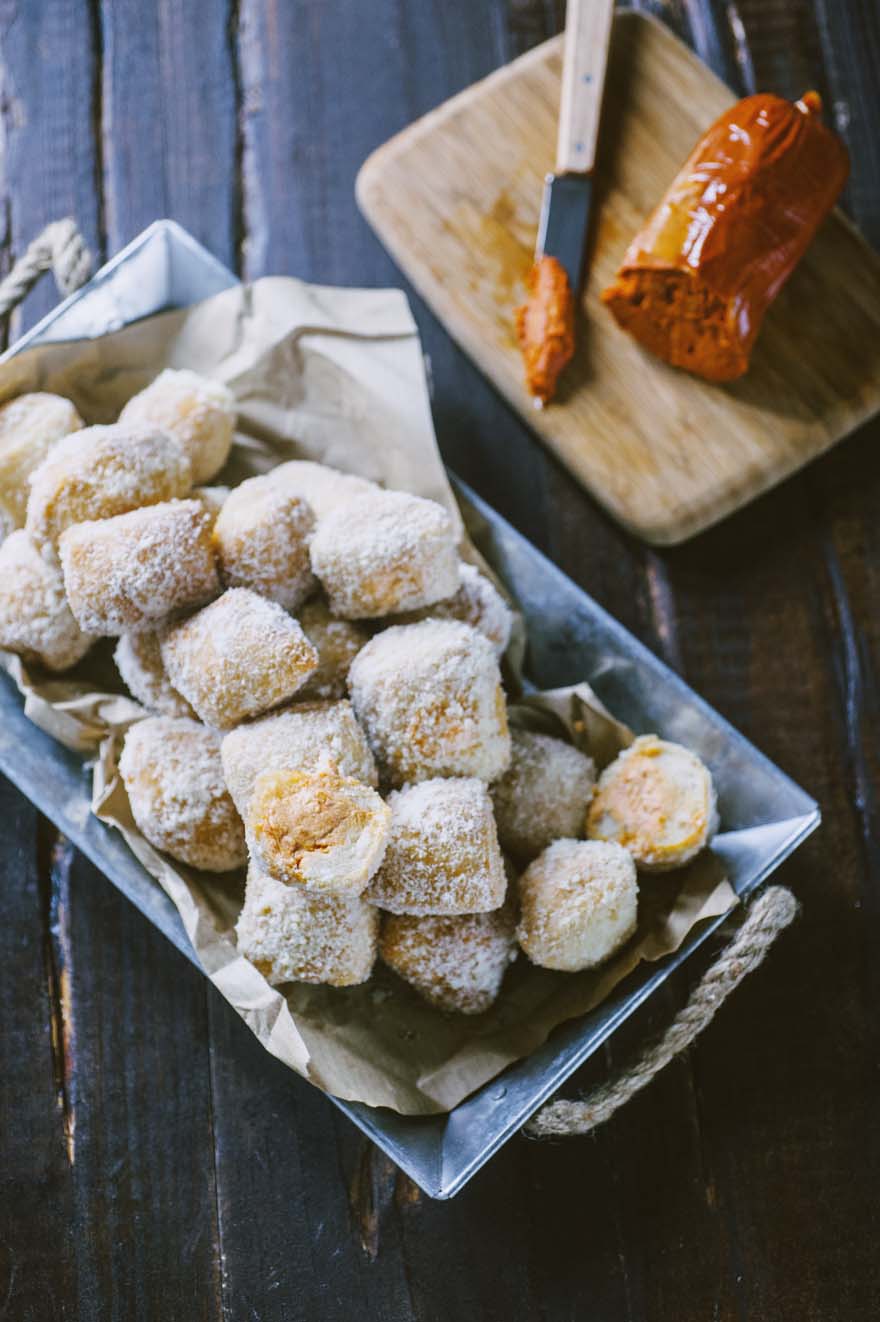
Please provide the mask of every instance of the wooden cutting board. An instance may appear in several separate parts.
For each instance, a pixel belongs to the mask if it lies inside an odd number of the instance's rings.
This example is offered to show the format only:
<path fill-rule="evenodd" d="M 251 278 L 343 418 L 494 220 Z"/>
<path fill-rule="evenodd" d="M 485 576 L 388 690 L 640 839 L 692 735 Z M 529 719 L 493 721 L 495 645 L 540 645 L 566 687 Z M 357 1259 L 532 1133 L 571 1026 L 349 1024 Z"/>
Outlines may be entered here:
<path fill-rule="evenodd" d="M 564 463 L 620 522 L 654 544 L 675 544 L 718 521 L 820 454 L 880 409 L 880 261 L 840 212 L 831 216 L 767 318 L 746 379 L 724 386 L 701 382 L 652 358 L 620 330 L 598 300 L 631 238 L 703 131 L 734 98 L 730 90 L 663 26 L 643 15 L 629 11 L 615 17 L 597 169 L 589 284 L 584 296 L 579 348 L 556 403 L 537 412 L 522 385 L 521 363 L 512 328 L 512 308 L 524 298 L 524 278 L 531 263 L 544 173 L 553 167 L 561 69 L 561 37 L 546 43 L 452 99 L 380 147 L 365 163 L 356 182 L 359 206 L 392 254 L 451 334 Z"/>

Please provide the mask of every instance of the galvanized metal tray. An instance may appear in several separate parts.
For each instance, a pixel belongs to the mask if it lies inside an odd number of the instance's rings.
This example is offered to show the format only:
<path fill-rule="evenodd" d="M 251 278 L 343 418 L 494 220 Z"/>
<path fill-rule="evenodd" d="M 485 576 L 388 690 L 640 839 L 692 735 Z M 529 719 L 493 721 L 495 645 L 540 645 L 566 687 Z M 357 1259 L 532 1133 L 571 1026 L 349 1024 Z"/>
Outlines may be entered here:
<path fill-rule="evenodd" d="M 587 679 L 613 712 L 639 731 L 656 730 L 695 749 L 710 765 L 717 785 L 723 832 L 713 844 L 738 895 L 747 896 L 817 827 L 820 817 L 816 803 L 707 705 L 674 674 L 462 483 L 453 483 L 474 540 L 519 601 L 529 627 L 528 675 L 543 689 Z M 719 917 L 694 934 L 675 955 L 655 965 L 643 965 L 593 1012 L 558 1028 L 544 1045 L 444 1116 L 420 1119 L 330 1099 L 431 1197 L 450 1198 L 561 1084 L 724 920 Z M 0 678 L 0 768 L 190 960 L 198 964 L 174 907 L 117 834 L 90 813 L 90 776 L 79 759 L 26 720 L 18 693 L 5 673 Z M 84 289 L 67 300 L 10 348 L 1 361 L 35 343 L 94 337 L 161 310 L 189 305 L 235 284 L 235 278 L 174 222 L 158 221 L 101 270 Z M 310 1086 L 292 1073 L 290 1087 Z"/>

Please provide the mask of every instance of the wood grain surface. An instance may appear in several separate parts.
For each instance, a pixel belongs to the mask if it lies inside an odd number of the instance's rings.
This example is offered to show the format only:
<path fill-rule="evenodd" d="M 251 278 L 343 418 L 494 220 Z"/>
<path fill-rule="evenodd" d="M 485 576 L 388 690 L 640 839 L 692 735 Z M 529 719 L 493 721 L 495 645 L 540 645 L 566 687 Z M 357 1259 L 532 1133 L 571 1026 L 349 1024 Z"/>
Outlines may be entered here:
<path fill-rule="evenodd" d="M 572 472 L 627 527 L 656 544 L 673 544 L 709 527 L 817 456 L 880 409 L 880 261 L 839 212 L 831 216 L 768 316 L 746 377 L 727 386 L 706 382 L 653 358 L 617 325 L 599 298 L 620 264 L 625 249 L 702 133 L 734 99 L 731 91 L 664 27 L 644 14 L 619 14 L 613 31 L 591 213 L 591 246 L 578 330 L 579 348 L 551 407 L 536 411 L 523 382 L 523 367 L 513 328 L 513 308 L 526 299 L 525 279 L 532 263 L 544 174 L 553 168 L 562 66 L 561 38 L 540 46 L 404 130 L 370 156 L 357 181 L 357 200 L 377 233 L 452 335 Z"/>
<path fill-rule="evenodd" d="M 821 801 L 826 823 L 779 875 L 802 899 L 803 917 L 692 1050 L 590 1140 L 511 1142 L 452 1203 L 425 1201 L 319 1094 L 270 1059 L 211 987 L 88 863 L 73 855 L 11 786 L 0 785 L 0 1317 L 18 1322 L 203 1319 L 219 1322 L 475 1322 L 581 1322 L 875 1322 L 880 1291 L 875 1225 L 879 1176 L 880 859 L 877 806 L 880 735 L 880 432 L 875 424 L 718 529 L 675 551 L 653 552 L 614 525 L 535 439 L 414 295 L 413 304 L 433 370 L 435 418 L 444 455 L 464 478 Z M 29 6 L 0 2 L 1 268 L 48 218 L 74 211 L 99 254 L 111 253 L 156 213 L 176 214 L 246 274 L 281 271 L 336 283 L 401 283 L 393 264 L 356 211 L 352 186 L 362 160 L 401 127 L 560 29 L 558 0 L 399 0 L 245 1 L 229 5 L 165 0 L 121 12 L 107 0 L 44 0 Z M 845 204 L 874 244 L 880 244 L 880 123 L 876 96 L 880 19 L 872 0 L 655 0 L 648 4 L 741 91 L 761 86 L 790 96 L 817 84 L 849 143 L 855 168 Z M 699 957 L 573 1081 L 571 1093 L 590 1086 L 669 1019 L 702 969 Z M 18 323 L 27 325 L 53 298 L 41 285 Z M 135 76 L 150 104 L 140 115 Z M 170 52 L 181 29 L 191 45 Z"/>

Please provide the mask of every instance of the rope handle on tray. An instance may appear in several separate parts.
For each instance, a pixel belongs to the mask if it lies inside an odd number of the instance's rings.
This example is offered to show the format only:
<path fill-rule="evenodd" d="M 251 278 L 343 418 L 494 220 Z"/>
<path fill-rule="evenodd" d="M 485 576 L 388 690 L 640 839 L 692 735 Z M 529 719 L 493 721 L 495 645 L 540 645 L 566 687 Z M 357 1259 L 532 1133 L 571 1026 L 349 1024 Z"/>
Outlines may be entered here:
<path fill-rule="evenodd" d="M 87 281 L 92 271 L 92 256 L 73 218 L 66 218 L 51 223 L 33 240 L 0 284 L 0 316 L 8 314 L 19 304 L 44 272 L 51 269 L 60 293 L 65 297 L 73 293 Z"/>
<path fill-rule="evenodd" d="M 766 889 L 750 906 L 736 935 L 695 987 L 688 1001 L 659 1040 L 646 1048 L 640 1058 L 610 1081 L 579 1100 L 560 1100 L 548 1103 L 523 1127 L 528 1136 L 541 1138 L 587 1134 L 607 1120 L 660 1072 L 673 1059 L 696 1039 L 740 982 L 763 961 L 776 939 L 794 921 L 799 907 L 791 891 L 775 885 Z"/>

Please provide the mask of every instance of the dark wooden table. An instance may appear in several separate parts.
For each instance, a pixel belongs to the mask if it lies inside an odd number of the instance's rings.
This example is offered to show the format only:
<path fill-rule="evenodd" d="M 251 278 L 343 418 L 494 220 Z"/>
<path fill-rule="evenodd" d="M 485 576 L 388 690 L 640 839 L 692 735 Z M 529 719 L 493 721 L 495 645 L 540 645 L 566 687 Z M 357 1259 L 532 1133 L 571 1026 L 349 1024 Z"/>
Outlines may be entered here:
<path fill-rule="evenodd" d="M 677 551 L 658 555 L 621 534 L 542 450 L 414 299 L 436 386 L 435 418 L 444 454 L 460 474 L 823 803 L 825 826 L 780 874 L 803 901 L 803 917 L 693 1050 L 593 1138 L 547 1144 L 515 1139 L 452 1204 L 432 1204 L 380 1157 L 325 1100 L 270 1059 L 206 981 L 4 782 L 0 901 L 0 1319 L 313 1319 L 317 1320 L 632 1319 L 859 1322 L 880 1317 L 878 1011 L 880 1003 L 880 847 L 877 836 L 880 630 L 880 430 L 873 426 L 726 526 Z M 326 283 L 383 285 L 401 278 L 354 209 L 353 178 L 366 153 L 401 126 L 560 27 L 562 4 L 548 0 L 48 0 L 1 4 L 2 269 L 48 219 L 74 214 L 99 257 L 109 256 L 157 216 L 174 216 L 243 276 L 288 272 Z M 880 245 L 880 20 L 876 0 L 674 0 L 653 6 L 733 85 L 794 95 L 817 85 L 853 154 L 848 211 Z M 573 1082 L 586 1087 L 667 1021 L 702 968 L 698 961 Z M 52 290 L 38 289 L 8 332 L 13 336 L 53 303 Z"/>

